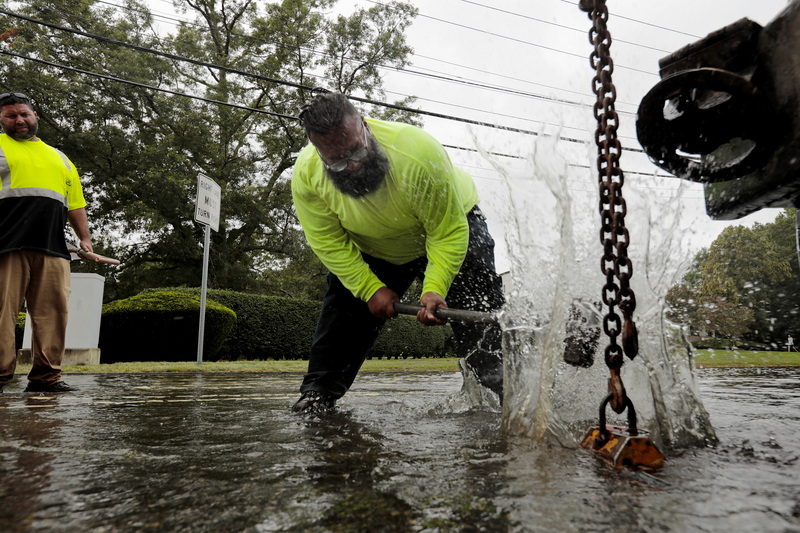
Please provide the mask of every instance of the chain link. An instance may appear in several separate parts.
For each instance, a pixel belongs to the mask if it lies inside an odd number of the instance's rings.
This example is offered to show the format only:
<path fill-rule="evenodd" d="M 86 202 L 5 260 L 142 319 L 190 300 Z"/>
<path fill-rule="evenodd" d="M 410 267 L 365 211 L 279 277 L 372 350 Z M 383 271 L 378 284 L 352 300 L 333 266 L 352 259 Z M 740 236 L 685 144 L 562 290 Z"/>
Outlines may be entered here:
<path fill-rule="evenodd" d="M 612 81 L 614 65 L 610 54 L 611 36 L 607 29 L 608 12 L 605 0 L 580 0 L 580 8 L 588 12 L 593 24 L 588 36 L 595 49 L 590 57 L 590 63 L 595 72 L 592 89 L 597 98 L 593 110 L 598 126 L 595 133 L 595 141 L 598 147 L 597 168 L 599 175 L 599 208 L 601 216 L 600 240 L 603 247 L 601 270 L 606 278 L 602 291 L 602 301 L 609 309 L 603 320 L 603 328 L 610 341 L 605 350 L 605 361 L 610 371 L 609 392 L 612 396 L 610 403 L 613 410 L 619 414 L 625 410 L 627 397 L 620 373 L 624 360 L 623 355 L 632 359 L 638 354 L 638 338 L 635 324 L 632 317 L 636 307 L 635 295 L 629 284 L 633 271 L 632 264 L 627 254 L 627 248 L 630 242 L 629 231 L 624 227 L 627 208 L 622 192 L 625 177 L 619 162 L 622 149 L 617 133 L 619 118 L 615 109 L 616 89 Z M 617 341 L 620 336 L 621 347 Z M 622 313 L 622 319 L 616 310 Z"/>

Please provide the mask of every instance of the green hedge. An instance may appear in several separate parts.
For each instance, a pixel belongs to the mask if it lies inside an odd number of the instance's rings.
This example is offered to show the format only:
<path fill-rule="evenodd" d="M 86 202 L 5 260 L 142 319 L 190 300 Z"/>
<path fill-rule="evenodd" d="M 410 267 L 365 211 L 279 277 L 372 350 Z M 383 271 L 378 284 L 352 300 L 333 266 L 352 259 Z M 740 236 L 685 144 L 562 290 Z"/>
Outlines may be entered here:
<path fill-rule="evenodd" d="M 249 294 L 227 290 L 209 289 L 206 297 L 232 309 L 236 313 L 237 319 L 235 327 L 221 348 L 219 355 L 220 359 L 232 360 L 277 359 L 309 359 L 311 339 L 321 307 L 320 302 L 279 297 Z M 200 288 L 181 287 L 168 290 L 199 297 Z"/>
<path fill-rule="evenodd" d="M 220 359 L 308 359 L 313 335 L 321 308 L 321 302 L 272 296 L 257 295 L 225 290 L 209 289 L 206 296 L 236 312 L 237 320 L 233 330 L 219 352 Z M 372 352 L 371 357 L 380 358 L 403 357 L 445 357 L 448 339 L 452 334 L 449 326 L 441 327 L 424 327 L 412 317 L 403 316 L 387 323 Z M 196 295 L 200 294 L 200 288 L 181 287 L 167 290 Z"/>
<path fill-rule="evenodd" d="M 26 313 L 20 312 L 17 319 L 15 326 L 15 348 L 17 351 L 21 349 L 23 340 L 24 333 L 24 329 L 26 318 Z"/>
<path fill-rule="evenodd" d="M 196 360 L 197 354 L 200 308 L 200 296 L 174 291 L 165 291 L 143 293 L 130 298 L 114 301 L 103 306 L 99 344 L 103 363 L 138 361 L 187 361 Z M 236 323 L 236 315 L 234 311 L 209 299 L 206 303 L 205 331 L 203 349 L 203 358 L 210 361 L 217 360 L 220 349 Z"/>
<path fill-rule="evenodd" d="M 400 316 L 387 322 L 371 353 L 371 358 L 412 358 L 445 357 L 452 331 L 449 325 L 427 327 L 419 323 L 415 317 L 409 316 Z"/>
<path fill-rule="evenodd" d="M 695 349 L 733 350 L 733 349 L 757 351 L 771 351 L 779 348 L 773 345 L 751 341 L 739 340 L 734 341 L 729 339 L 721 338 L 705 338 L 692 340 L 691 343 Z"/>

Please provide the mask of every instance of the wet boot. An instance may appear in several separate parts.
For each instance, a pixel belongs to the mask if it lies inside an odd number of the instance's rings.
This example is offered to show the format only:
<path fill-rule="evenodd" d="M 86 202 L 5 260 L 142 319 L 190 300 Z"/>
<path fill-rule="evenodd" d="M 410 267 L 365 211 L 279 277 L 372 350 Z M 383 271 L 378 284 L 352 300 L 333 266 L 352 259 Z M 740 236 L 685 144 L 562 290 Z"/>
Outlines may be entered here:
<path fill-rule="evenodd" d="M 467 366 L 475 376 L 479 384 L 495 393 L 502 399 L 503 395 L 503 375 L 502 358 L 499 354 L 480 350 L 478 350 L 466 356 L 465 361 Z"/>
<path fill-rule="evenodd" d="M 601 329 L 598 316 L 580 302 L 571 304 L 566 326 L 566 337 L 564 341 L 564 362 L 576 367 L 589 368 L 594 364 L 594 356 L 598 346 Z M 595 304 L 598 309 L 600 304 Z"/>
<path fill-rule="evenodd" d="M 336 399 L 331 395 L 318 391 L 305 391 L 292 408 L 292 412 L 300 414 L 315 414 L 334 410 Z"/>

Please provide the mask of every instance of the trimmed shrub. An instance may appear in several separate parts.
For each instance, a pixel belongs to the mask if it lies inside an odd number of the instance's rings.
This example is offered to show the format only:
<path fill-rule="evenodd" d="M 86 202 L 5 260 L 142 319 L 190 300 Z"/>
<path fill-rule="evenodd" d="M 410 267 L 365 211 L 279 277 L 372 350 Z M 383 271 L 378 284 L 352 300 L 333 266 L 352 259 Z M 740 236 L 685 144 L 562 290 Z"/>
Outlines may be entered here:
<path fill-rule="evenodd" d="M 372 350 L 370 358 L 426 358 L 445 357 L 449 340 L 452 335 L 452 331 L 449 325 L 427 327 L 418 322 L 415 317 L 407 316 L 400 316 L 386 323 Z"/>
<path fill-rule="evenodd" d="M 743 340 L 734 340 L 722 338 L 697 338 L 690 341 L 692 345 L 695 349 L 735 350 L 771 351 L 776 349 L 775 345 Z"/>
<path fill-rule="evenodd" d="M 321 308 L 322 302 L 281 297 L 250 294 L 226 290 L 208 289 L 207 296 L 235 311 L 237 316 L 236 325 L 218 353 L 220 359 L 309 359 L 312 340 Z M 412 317 L 403 316 L 387 322 L 371 354 L 372 358 L 408 357 L 412 358 L 429 357 L 447 357 L 446 343 L 452 334 L 449 326 L 441 327 L 426 327 L 420 324 Z M 201 288 L 193 287 L 148 290 L 170 290 L 199 296 Z"/>
<path fill-rule="evenodd" d="M 17 320 L 15 326 L 15 348 L 18 352 L 22 347 L 24 333 L 24 329 L 26 320 L 26 313 L 21 311 L 18 315 Z"/>
<path fill-rule="evenodd" d="M 283 359 L 309 359 L 311 342 L 321 307 L 321 302 L 280 297 L 250 294 L 227 290 L 209 289 L 206 296 L 232 309 L 236 314 L 237 318 L 235 326 L 219 352 L 219 358 L 228 360 Z M 168 290 L 195 295 L 199 298 L 200 288 L 192 287 L 168 288 Z"/>
<path fill-rule="evenodd" d="M 695 349 L 715 349 L 719 350 L 726 349 L 732 349 L 733 341 L 723 338 L 704 338 L 700 339 L 694 339 L 690 342 Z"/>
<path fill-rule="evenodd" d="M 103 305 L 99 345 L 104 363 L 140 361 L 196 361 L 199 326 L 200 308 L 200 296 L 174 291 L 153 291 Z M 203 355 L 204 360 L 216 360 L 221 347 L 236 323 L 236 315 L 234 311 L 207 298 L 204 334 Z"/>

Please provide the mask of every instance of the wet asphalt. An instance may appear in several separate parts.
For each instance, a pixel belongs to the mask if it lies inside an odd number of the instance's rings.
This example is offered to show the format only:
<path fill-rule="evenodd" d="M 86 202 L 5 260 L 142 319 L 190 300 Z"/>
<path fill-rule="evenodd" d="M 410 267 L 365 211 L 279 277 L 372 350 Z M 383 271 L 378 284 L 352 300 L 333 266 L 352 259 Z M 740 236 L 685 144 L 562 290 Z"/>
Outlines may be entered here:
<path fill-rule="evenodd" d="M 257 532 L 640 531 L 735 531 L 800 532 L 800 370 L 787 370 L 768 373 L 708 372 L 701 374 L 701 392 L 722 442 L 715 449 L 698 449 L 670 455 L 666 469 L 655 475 L 612 471 L 584 450 L 543 447 L 502 436 L 499 412 L 454 410 L 450 401 L 462 385 L 459 373 L 364 373 L 330 417 L 302 417 L 290 413 L 301 377 L 299 373 L 243 374 L 105 374 L 64 376 L 80 392 L 54 395 L 23 393 L 24 379 L 11 382 L 0 400 L 0 532 Z"/>

